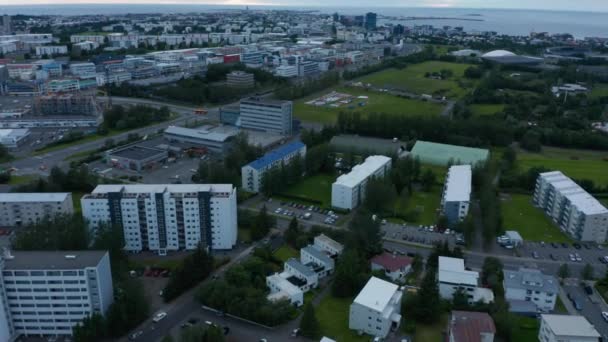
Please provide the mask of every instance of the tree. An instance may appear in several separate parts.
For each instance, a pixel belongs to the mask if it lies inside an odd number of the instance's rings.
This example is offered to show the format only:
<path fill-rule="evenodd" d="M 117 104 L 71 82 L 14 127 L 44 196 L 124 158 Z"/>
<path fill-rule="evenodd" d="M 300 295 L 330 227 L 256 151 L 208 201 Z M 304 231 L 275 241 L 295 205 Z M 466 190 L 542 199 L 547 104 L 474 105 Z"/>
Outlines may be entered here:
<path fill-rule="evenodd" d="M 317 319 L 315 314 L 314 307 L 311 302 L 306 304 L 302 318 L 300 322 L 300 327 L 302 336 L 312 339 L 317 339 L 321 336 L 320 325 Z"/>
<path fill-rule="evenodd" d="M 483 264 L 482 269 L 482 284 L 490 287 L 494 291 L 495 295 L 502 297 L 504 294 L 504 289 L 502 285 L 503 279 L 504 278 L 503 271 L 503 265 L 499 258 L 492 257 L 486 257 Z"/>
<path fill-rule="evenodd" d="M 594 270 L 593 266 L 589 263 L 587 263 L 584 267 L 581 272 L 581 277 L 585 280 L 593 280 L 594 278 Z"/>
<path fill-rule="evenodd" d="M 349 232 L 348 239 L 346 242 L 347 246 L 361 253 L 363 257 L 369 257 L 378 254 L 382 251 L 382 241 L 380 231 L 380 225 L 379 220 L 373 220 L 371 213 L 363 208 L 355 213 L 349 225 Z"/>
<path fill-rule="evenodd" d="M 468 302 L 468 297 L 466 292 L 463 287 L 459 287 L 454 293 L 453 295 L 452 304 L 452 309 L 455 310 L 465 310 L 465 311 L 470 309 L 470 306 Z"/>
<path fill-rule="evenodd" d="M 183 259 L 180 265 L 172 272 L 168 282 L 163 291 L 163 299 L 168 302 L 187 290 L 191 288 L 204 279 L 213 271 L 213 259 L 199 243 L 199 245 L 196 250 L 190 255 Z"/>
<path fill-rule="evenodd" d="M 170 335 L 166 335 L 166 337 L 165 335 L 161 341 L 162 342 L 174 342 L 174 340 L 172 336 Z"/>
<path fill-rule="evenodd" d="M 365 205 L 371 212 L 375 213 L 379 213 L 386 209 L 389 204 L 393 203 L 396 199 L 396 194 L 395 187 L 391 183 L 384 179 L 378 178 L 371 178 L 368 182 L 365 188 L 366 195 L 365 196 Z"/>
<path fill-rule="evenodd" d="M 430 169 L 426 169 L 422 175 L 421 182 L 422 187 L 424 192 L 429 192 L 433 189 L 432 188 L 436 182 L 436 176 L 432 170 Z"/>
<path fill-rule="evenodd" d="M 536 152 L 540 152 L 541 150 L 541 137 L 539 133 L 535 131 L 529 130 L 522 136 L 520 143 L 520 146 L 525 149 L 529 151 Z"/>
<path fill-rule="evenodd" d="M 336 297 L 342 298 L 354 296 L 362 289 L 368 279 L 369 269 L 367 259 L 360 256 L 356 249 L 350 248 L 346 248 L 343 252 L 337 263 L 335 271 L 334 281 L 332 284 L 332 294 Z"/>
<path fill-rule="evenodd" d="M 268 215 L 266 206 L 264 205 L 255 219 L 253 223 L 251 232 L 251 236 L 253 240 L 258 240 L 266 236 L 269 232 L 271 227 L 274 226 L 274 219 Z"/>
<path fill-rule="evenodd" d="M 449 227 L 449 221 L 447 217 L 448 216 L 442 215 L 437 219 L 437 226 L 440 230 L 444 230 Z"/>
<path fill-rule="evenodd" d="M 562 279 L 568 278 L 570 274 L 570 272 L 568 264 L 562 264 L 559 269 L 558 272 L 558 276 Z"/>
<path fill-rule="evenodd" d="M 423 260 L 422 256 L 418 253 L 416 253 L 413 258 L 412 265 L 412 271 L 414 274 L 418 274 L 421 270 L 422 272 L 423 264 Z"/>
<path fill-rule="evenodd" d="M 300 231 L 297 218 L 294 216 L 290 222 L 288 229 L 285 231 L 284 236 L 285 241 L 289 244 L 295 247 L 297 247 L 297 243 L 298 237 L 299 237 L 301 232 Z"/>
<path fill-rule="evenodd" d="M 419 299 L 418 306 L 415 313 L 417 321 L 428 324 L 433 324 L 439 320 L 441 313 L 441 301 L 439 295 L 439 290 L 436 277 L 436 273 L 434 269 L 427 271 L 422 281 L 420 290 L 417 295 Z"/>

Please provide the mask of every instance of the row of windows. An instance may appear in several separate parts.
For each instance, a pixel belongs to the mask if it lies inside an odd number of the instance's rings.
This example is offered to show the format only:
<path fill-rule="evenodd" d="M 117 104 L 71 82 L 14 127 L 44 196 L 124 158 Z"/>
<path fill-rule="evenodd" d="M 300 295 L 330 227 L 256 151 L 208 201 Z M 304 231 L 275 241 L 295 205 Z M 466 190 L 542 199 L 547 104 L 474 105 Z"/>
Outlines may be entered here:
<path fill-rule="evenodd" d="M 28 284 L 37 285 L 43 285 L 50 284 L 48 285 L 61 284 L 66 284 L 70 285 L 79 284 L 86 284 L 86 280 L 31 280 L 33 281 L 25 280 L 19 280 L 15 281 L 11 280 L 5 280 L 5 284 L 30 285 Z"/>
<path fill-rule="evenodd" d="M 70 312 L 66 311 L 42 311 L 38 312 L 34 311 L 11 311 L 11 314 L 14 315 L 37 316 L 48 316 L 53 315 L 58 316 L 62 316 L 70 314 Z M 89 307 L 89 305 L 84 303 L 82 307 Z"/>
<path fill-rule="evenodd" d="M 78 319 L 14 319 L 13 322 L 18 323 L 37 323 L 35 322 L 44 323 L 51 323 L 55 322 L 60 323 L 75 322 L 79 322 L 83 319 L 80 318 L 76 318 Z M 81 312 L 73 312 L 73 314 L 78 315 L 82 315 L 85 313 Z"/>
<path fill-rule="evenodd" d="M 3 271 L 3 276 L 27 277 L 46 276 L 75 276 L 80 275 L 80 276 L 84 275 L 84 271 L 80 270 L 81 271 Z"/>
<path fill-rule="evenodd" d="M 23 300 L 67 300 L 80 300 L 82 299 L 87 300 L 89 296 L 18 296 L 20 297 L 14 296 L 7 296 L 8 301 L 9 300 L 18 300 L 16 299 Z"/>
<path fill-rule="evenodd" d="M 6 292 L 77 292 L 81 291 L 83 292 L 87 292 L 87 288 L 49 288 L 51 289 L 43 288 L 37 288 L 31 289 L 33 288 L 6 288 Z"/>

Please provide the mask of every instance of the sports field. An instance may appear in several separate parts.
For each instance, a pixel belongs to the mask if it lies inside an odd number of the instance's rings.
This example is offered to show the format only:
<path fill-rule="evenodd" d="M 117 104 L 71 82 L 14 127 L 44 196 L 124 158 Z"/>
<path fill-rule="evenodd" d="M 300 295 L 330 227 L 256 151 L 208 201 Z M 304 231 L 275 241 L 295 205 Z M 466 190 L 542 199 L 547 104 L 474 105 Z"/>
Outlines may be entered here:
<path fill-rule="evenodd" d="M 440 94 L 450 98 L 461 97 L 465 95 L 469 89 L 462 88 L 458 82 L 462 82 L 468 88 L 472 89 L 475 82 L 464 78 L 464 72 L 471 64 L 452 63 L 436 61 L 431 61 L 413 65 L 409 65 L 403 69 L 390 69 L 379 72 L 363 77 L 357 80 L 366 83 L 370 83 L 378 87 L 398 89 L 419 94 Z M 441 72 L 441 70 L 448 70 L 452 71 L 453 75 L 446 79 L 436 79 L 425 77 L 427 73 Z"/>
<path fill-rule="evenodd" d="M 428 102 L 403 98 L 383 93 L 368 91 L 361 89 L 340 87 L 334 90 L 340 93 L 349 94 L 356 97 L 361 96 L 367 96 L 367 99 L 359 99 L 355 98 L 350 104 L 343 104 L 338 107 L 324 106 L 318 106 L 307 103 L 324 95 L 331 92 L 331 90 L 325 91 L 299 100 L 294 103 L 294 113 L 296 117 L 306 122 L 329 123 L 334 123 L 340 111 L 351 111 L 360 112 L 364 116 L 368 113 L 385 113 L 399 115 L 439 115 L 443 109 L 442 105 Z"/>

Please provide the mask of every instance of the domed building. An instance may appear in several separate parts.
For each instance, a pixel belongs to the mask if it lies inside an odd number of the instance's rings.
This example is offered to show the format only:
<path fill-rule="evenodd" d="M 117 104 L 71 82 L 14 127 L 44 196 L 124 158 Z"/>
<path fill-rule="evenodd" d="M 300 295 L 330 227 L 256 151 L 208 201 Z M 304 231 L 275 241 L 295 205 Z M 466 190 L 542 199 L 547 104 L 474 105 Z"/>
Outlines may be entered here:
<path fill-rule="evenodd" d="M 541 64 L 544 60 L 542 58 L 518 55 L 510 51 L 504 50 L 493 50 L 482 55 L 481 57 L 483 60 L 495 63 L 509 65 L 527 65 L 532 66 Z"/>

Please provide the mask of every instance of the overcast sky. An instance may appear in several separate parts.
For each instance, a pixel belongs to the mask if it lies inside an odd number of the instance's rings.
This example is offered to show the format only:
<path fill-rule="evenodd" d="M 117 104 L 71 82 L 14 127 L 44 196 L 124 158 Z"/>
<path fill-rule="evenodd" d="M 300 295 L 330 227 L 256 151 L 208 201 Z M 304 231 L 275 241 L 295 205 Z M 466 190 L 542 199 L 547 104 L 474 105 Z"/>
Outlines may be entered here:
<path fill-rule="evenodd" d="M 96 3 L 109 4 L 113 3 L 132 4 L 188 4 L 239 5 L 257 5 L 316 6 L 341 7 L 345 6 L 372 7 L 394 6 L 403 7 L 447 7 L 476 8 L 511 8 L 534 9 L 561 10 L 592 11 L 608 12 L 608 0 L 490 0 L 310 0 L 306 1 L 298 0 L 30 0 L 26 1 L 8 0 L 0 0 L 0 5 L 24 5 L 47 4 L 79 4 Z"/>

